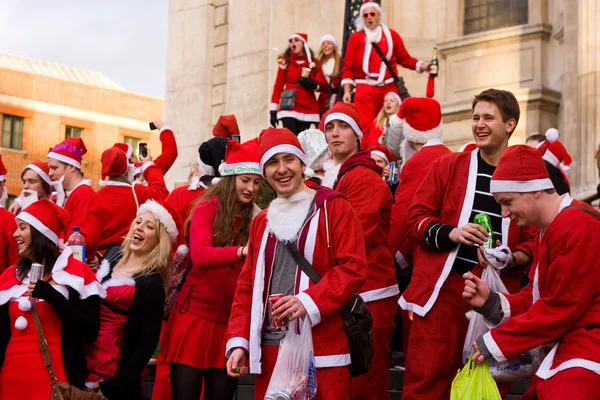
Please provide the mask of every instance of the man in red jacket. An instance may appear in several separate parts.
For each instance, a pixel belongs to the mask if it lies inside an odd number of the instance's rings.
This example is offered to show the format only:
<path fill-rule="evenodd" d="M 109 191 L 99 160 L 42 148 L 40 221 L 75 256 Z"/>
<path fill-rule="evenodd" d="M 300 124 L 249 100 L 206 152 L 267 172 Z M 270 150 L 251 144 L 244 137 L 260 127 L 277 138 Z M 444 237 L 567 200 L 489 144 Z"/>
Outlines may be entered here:
<path fill-rule="evenodd" d="M 343 66 L 341 83 L 344 89 L 343 101 L 347 103 L 351 101 L 351 87 L 356 87 L 354 102 L 361 119 L 360 127 L 363 131 L 367 130 L 379 111 L 382 107 L 385 95 L 389 92 L 397 93 L 396 85 L 384 62 L 373 47 L 373 43 L 376 43 L 389 62 L 393 70 L 397 73 L 397 64 L 420 73 L 430 70 L 430 64 L 414 59 L 407 51 L 399 34 L 386 26 L 383 20 L 384 16 L 380 4 L 373 2 L 364 2 L 360 9 L 360 14 L 356 22 L 357 31 L 348 39 Z"/>
<path fill-rule="evenodd" d="M 508 146 L 508 141 L 517 124 L 520 113 L 518 102 L 511 92 L 489 89 L 476 96 L 473 102 L 472 130 L 478 149 L 471 152 L 453 153 L 437 159 L 414 196 L 407 218 L 407 236 L 415 243 L 414 268 L 410 284 L 400 299 L 402 309 L 415 312 L 409 339 L 403 394 L 403 399 L 449 399 L 451 382 L 460 366 L 468 322 L 464 314 L 470 309 L 462 299 L 463 273 L 486 266 L 492 258 L 491 253 L 484 253 L 482 245 L 489 235 L 481 225 L 473 223 L 475 214 L 484 213 L 490 217 L 494 243 L 500 241 L 512 251 L 507 268 L 502 271 L 501 276 L 508 290 L 513 293 L 519 291 L 522 269 L 528 266 L 532 257 L 536 228 L 521 228 L 507 218 L 502 217 L 500 207 L 490 193 L 490 179 L 503 152 Z"/>
<path fill-rule="evenodd" d="M 64 189 L 64 201 L 61 195 L 57 203 L 65 209 L 71 217 L 70 224 L 64 239 L 68 239 L 74 227 L 78 226 L 85 240 L 87 262 L 94 266 L 98 263 L 95 254 L 100 238 L 100 230 L 103 214 L 101 205 L 95 192 L 91 187 L 91 181 L 84 180 L 81 168 L 82 157 L 86 154 L 87 150 L 82 139 L 78 138 L 69 138 L 51 148 L 47 156 L 47 160 L 49 168 L 49 175 L 52 181 L 59 181 L 63 183 L 57 185 L 57 190 Z"/>
<path fill-rule="evenodd" d="M 392 194 L 382 177 L 382 170 L 371 157 L 371 150 L 359 151 L 362 132 L 359 126 L 359 117 L 353 104 L 337 103 L 324 115 L 323 124 L 327 142 L 336 167 L 326 171 L 323 184 L 327 186 L 333 181 L 333 188 L 345 196 L 356 212 L 363 227 L 368 268 L 368 280 L 359 292 L 373 314 L 373 338 L 375 353 L 368 373 L 352 379 L 352 399 L 389 399 L 388 382 L 390 354 L 390 345 L 395 327 L 394 321 L 397 310 L 397 300 L 399 291 L 395 277 L 393 260 L 388 248 L 389 223 L 391 218 Z"/>
<path fill-rule="evenodd" d="M 227 369 L 230 376 L 237 377 L 249 372 L 257 375 L 254 399 L 263 399 L 275 365 L 280 341 L 286 332 L 278 331 L 270 323 L 273 317 L 280 321 L 290 315 L 290 320 L 309 317 L 311 321 L 319 400 L 350 399 L 350 374 L 348 366 L 351 362 L 347 339 L 339 310 L 365 282 L 367 271 L 362 229 L 352 206 L 338 193 L 327 188 L 311 189 L 305 186 L 303 176 L 306 163 L 306 157 L 295 135 L 287 129 L 267 128 L 260 136 L 261 171 L 278 195 L 268 208 L 257 215 L 251 224 L 247 258 L 239 278 L 229 322 L 226 354 L 228 358 Z M 299 268 L 284 245 L 285 241 L 294 241 L 302 253 L 323 278 L 315 285 Z M 269 295 L 285 295 L 265 312 Z M 240 373 L 233 372 L 240 367 Z"/>
<path fill-rule="evenodd" d="M 520 226 L 535 225 L 544 232 L 539 238 L 535 256 L 536 264 L 530 275 L 530 284 L 518 294 L 492 293 L 486 284 L 470 272 L 465 275 L 464 298 L 495 327 L 475 341 L 473 359 L 480 362 L 492 357 L 499 362 L 515 359 L 521 353 L 551 343 L 555 344 L 540 366 L 524 399 L 562 399 L 583 400 L 599 398 L 600 390 L 600 275 L 597 270 L 600 253 L 600 213 L 588 205 L 572 199 L 568 194 L 558 196 L 541 157 L 535 149 L 522 145 L 508 148 L 504 153 L 492 177 L 490 190 L 502 208 L 502 215 L 512 219 Z"/>

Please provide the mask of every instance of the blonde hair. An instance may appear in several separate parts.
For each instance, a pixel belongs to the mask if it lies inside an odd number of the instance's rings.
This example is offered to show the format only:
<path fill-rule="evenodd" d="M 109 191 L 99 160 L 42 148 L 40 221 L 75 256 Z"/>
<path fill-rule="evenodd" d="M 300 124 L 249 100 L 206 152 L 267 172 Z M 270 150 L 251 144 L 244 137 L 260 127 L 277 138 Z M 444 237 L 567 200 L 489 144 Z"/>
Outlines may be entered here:
<path fill-rule="evenodd" d="M 389 118 L 385 111 L 385 104 L 380 110 L 376 117 L 375 122 L 376 120 L 376 125 L 381 128 L 384 128 L 386 123 Z M 384 96 L 384 100 L 385 102 L 385 97 L 392 94 L 388 93 Z M 394 96 L 394 98 L 397 103 L 397 100 Z"/>
<path fill-rule="evenodd" d="M 340 75 L 340 71 L 341 57 L 339 53 L 335 47 L 332 56 L 334 58 L 335 62 L 334 68 L 331 76 L 332 78 L 337 77 Z M 321 47 L 321 49 L 317 57 L 322 66 L 327 60 L 327 57 L 323 52 Z"/>
<path fill-rule="evenodd" d="M 158 238 L 158 243 L 147 257 L 141 270 L 135 273 L 134 278 L 142 277 L 157 274 L 160 276 L 164 286 L 167 287 L 170 281 L 173 262 L 173 258 L 172 245 L 169 234 L 164 226 L 159 220 L 155 218 L 156 233 Z M 117 265 L 126 265 L 131 255 L 130 245 L 138 216 L 137 216 L 131 224 L 128 233 L 121 246 L 123 256 Z"/>

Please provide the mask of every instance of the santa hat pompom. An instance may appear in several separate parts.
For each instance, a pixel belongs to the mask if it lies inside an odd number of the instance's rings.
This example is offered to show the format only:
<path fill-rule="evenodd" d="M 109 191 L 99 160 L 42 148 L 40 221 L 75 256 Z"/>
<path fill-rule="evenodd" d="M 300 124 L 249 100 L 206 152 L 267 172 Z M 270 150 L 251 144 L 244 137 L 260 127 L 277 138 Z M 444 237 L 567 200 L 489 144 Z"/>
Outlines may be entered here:
<path fill-rule="evenodd" d="M 215 177 L 211 180 L 211 184 L 214 185 L 218 184 L 220 182 L 221 178 L 219 177 Z"/>
<path fill-rule="evenodd" d="M 106 180 L 101 180 L 99 181 L 99 185 L 100 187 L 104 187 L 108 184 L 105 182 L 107 182 Z"/>
<path fill-rule="evenodd" d="M 311 62 L 309 66 L 311 69 L 314 69 L 316 66 L 317 65 L 313 62 Z"/>
<path fill-rule="evenodd" d="M 183 244 L 181 245 L 179 245 L 176 251 L 176 254 L 180 257 L 186 257 L 189 252 L 189 248 L 187 245 Z"/>
<path fill-rule="evenodd" d="M 15 322 L 15 328 L 19 330 L 24 330 L 27 328 L 28 322 L 26 318 L 22 316 L 19 316 Z"/>
<path fill-rule="evenodd" d="M 27 312 L 31 311 L 32 307 L 29 298 L 25 298 L 21 297 L 23 298 L 19 298 L 18 303 L 18 307 L 21 311 L 26 312 Z"/>
<path fill-rule="evenodd" d="M 308 167 L 307 167 L 304 172 L 304 174 L 306 178 L 310 178 L 314 176 L 315 175 L 315 171 L 312 169 Z"/>
<path fill-rule="evenodd" d="M 548 141 L 548 142 L 553 143 L 557 141 L 559 137 L 559 132 L 558 130 L 554 128 L 551 128 L 546 131 L 545 136 Z"/>
<path fill-rule="evenodd" d="M 390 117 L 389 122 L 391 127 L 397 128 L 401 127 L 402 123 L 402 119 L 397 116 L 399 115 L 396 114 L 394 114 Z"/>
<path fill-rule="evenodd" d="M 570 166 L 566 165 L 562 165 L 561 168 L 566 174 L 570 169 Z"/>

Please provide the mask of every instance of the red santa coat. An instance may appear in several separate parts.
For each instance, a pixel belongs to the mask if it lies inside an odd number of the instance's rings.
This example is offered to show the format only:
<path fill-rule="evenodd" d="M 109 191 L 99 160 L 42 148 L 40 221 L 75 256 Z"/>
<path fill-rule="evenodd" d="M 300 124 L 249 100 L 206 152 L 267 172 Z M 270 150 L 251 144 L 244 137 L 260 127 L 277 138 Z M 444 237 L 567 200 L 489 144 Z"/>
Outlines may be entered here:
<path fill-rule="evenodd" d="M 156 166 L 159 167 L 164 176 L 168 172 L 176 160 L 178 155 L 177 144 L 175 139 L 174 134 L 171 128 L 164 126 L 160 131 L 159 135 L 159 139 L 161 142 L 161 154 L 157 157 L 153 161 Z"/>
<path fill-rule="evenodd" d="M 301 86 L 298 82 L 302 75 L 302 68 L 308 68 L 309 64 L 305 55 L 298 56 L 292 53 L 288 64 L 280 64 L 273 90 L 270 107 L 271 111 L 278 111 L 277 115 L 278 119 L 285 118 L 293 118 L 301 121 L 318 123 L 320 119 L 318 104 L 314 91 Z M 296 89 L 295 101 L 292 110 L 280 110 L 279 105 L 280 97 L 282 91 Z M 311 71 L 309 77 L 317 81 L 320 89 L 327 88 L 328 84 L 322 72 L 320 61 L 316 60 L 312 60 L 316 65 Z"/>
<path fill-rule="evenodd" d="M 64 240 L 66 242 L 71 234 L 74 227 L 78 226 L 80 229 L 80 233 L 84 236 L 86 248 L 86 260 L 94 260 L 96 250 L 100 241 L 101 233 L 101 225 L 103 217 L 103 210 L 96 192 L 91 187 L 91 182 L 85 179 L 76 187 L 69 194 L 64 207 L 71 217 L 70 224 L 68 230 L 65 234 Z"/>
<path fill-rule="evenodd" d="M 378 126 L 376 120 L 373 120 L 368 130 L 366 130 L 361 141 L 361 149 L 367 149 L 379 145 L 379 139 L 382 135 L 384 131 L 384 127 Z"/>
<path fill-rule="evenodd" d="M 545 380 L 564 370 L 579 367 L 600 374 L 600 275 L 597 270 L 600 253 L 600 222 L 584 211 L 566 207 L 574 204 L 594 209 L 581 202 L 576 201 L 564 194 L 559 209 L 559 213 L 543 232 L 536 251 L 535 265 L 530 274 L 532 279 L 529 285 L 516 295 L 500 294 L 504 317 L 500 325 L 484 335 L 484 341 L 492 355 L 499 361 L 513 359 L 525 351 L 556 341 L 558 342 L 544 360 L 536 375 Z"/>
<path fill-rule="evenodd" d="M 428 141 L 425 145 L 402 166 L 400 177 L 400 181 L 395 194 L 395 202 L 392 208 L 392 212 L 389 239 L 389 248 L 390 252 L 395 258 L 400 267 L 404 268 L 413 263 L 414 244 L 406 238 L 406 227 L 407 213 L 416 192 L 425 179 L 430 169 L 433 162 L 439 158 L 452 152 L 438 139 L 433 139 Z"/>
<path fill-rule="evenodd" d="M 132 185 L 124 182 L 110 181 L 106 181 L 106 186 L 102 187 L 97 193 L 99 203 L 103 210 L 104 217 L 101 224 L 97 225 L 98 229 L 102 234 L 99 245 L 99 249 L 104 250 L 112 246 L 119 246 L 123 240 L 123 236 L 126 236 L 133 220 L 135 219 L 138 208 L 148 200 L 152 199 L 157 201 L 165 199 L 168 194 L 165 184 L 162 172 L 159 168 L 151 163 L 148 163 L 142 166 L 144 177 L 148 183 L 148 186 L 142 185 Z M 137 203 L 134 194 L 137 196 Z"/>
<path fill-rule="evenodd" d="M 165 201 L 176 209 L 184 222 L 187 220 L 197 202 L 202 196 L 205 190 L 205 187 L 200 186 L 196 189 L 190 189 L 190 184 L 173 189 L 166 198 Z"/>
<path fill-rule="evenodd" d="M 323 187 L 318 187 L 315 201 L 315 207 L 301 229 L 298 244 L 299 249 L 322 277 L 318 285 L 313 284 L 306 275 L 297 269 L 295 291 L 311 319 L 316 368 L 343 366 L 351 364 L 347 337 L 343 329 L 343 322 L 338 311 L 366 281 L 367 268 L 362 229 L 352 206 L 338 193 Z M 266 228 L 268 211 L 264 210 L 252 221 L 247 258 L 239 278 L 229 322 L 226 357 L 236 348 L 245 348 L 249 354 L 250 373 L 261 374 L 261 341 L 265 320 L 265 307 L 277 240 Z"/>
<path fill-rule="evenodd" d="M 417 247 L 414 254 L 414 269 L 410 285 L 400 298 L 399 304 L 403 309 L 412 311 L 418 315 L 425 316 L 437 299 L 440 289 L 450 273 L 460 246 L 449 252 L 433 252 L 425 249 L 425 237 L 428 226 L 433 222 L 459 227 L 468 223 L 472 210 L 477 174 L 478 150 L 465 153 L 454 153 L 440 158 L 433 163 L 427 176 L 415 194 L 407 218 L 407 235 Z M 534 227 L 521 229 L 507 217 L 502 219 L 502 244 L 507 245 L 514 252 L 519 250 L 532 257 L 535 238 L 538 230 Z M 502 279 L 510 293 L 517 292 L 520 288 L 520 272 L 508 271 L 502 273 Z"/>
<path fill-rule="evenodd" d="M 14 215 L 4 208 L 0 207 L 0 274 L 11 265 L 15 264 L 19 259 L 16 240 L 13 235 L 17 229 L 17 227 Z"/>
<path fill-rule="evenodd" d="M 392 257 L 388 249 L 389 222 L 391 218 L 392 196 L 388 187 L 381 177 L 381 168 L 371 159 L 370 150 L 366 150 L 355 153 L 343 163 L 340 169 L 337 182 L 333 189 L 344 195 L 356 212 L 361 223 L 364 233 L 365 248 L 368 266 L 368 278 L 366 283 L 359 291 L 362 298 L 367 302 L 395 296 L 399 294 Z"/>

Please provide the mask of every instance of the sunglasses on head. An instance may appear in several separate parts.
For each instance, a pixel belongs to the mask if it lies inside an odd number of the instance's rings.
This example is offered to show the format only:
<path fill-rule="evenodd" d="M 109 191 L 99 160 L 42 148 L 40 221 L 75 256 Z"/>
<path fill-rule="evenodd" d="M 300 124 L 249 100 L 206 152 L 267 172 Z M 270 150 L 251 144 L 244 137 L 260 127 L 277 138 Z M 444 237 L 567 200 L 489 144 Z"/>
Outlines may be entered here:
<path fill-rule="evenodd" d="M 375 17 L 376 15 L 376 13 L 375 12 L 371 12 L 369 13 L 365 13 L 363 14 L 363 18 L 368 18 L 369 16 L 371 17 Z"/>
<path fill-rule="evenodd" d="M 290 43 L 296 42 L 301 40 L 297 38 L 290 38 L 289 40 L 289 44 Z"/>

